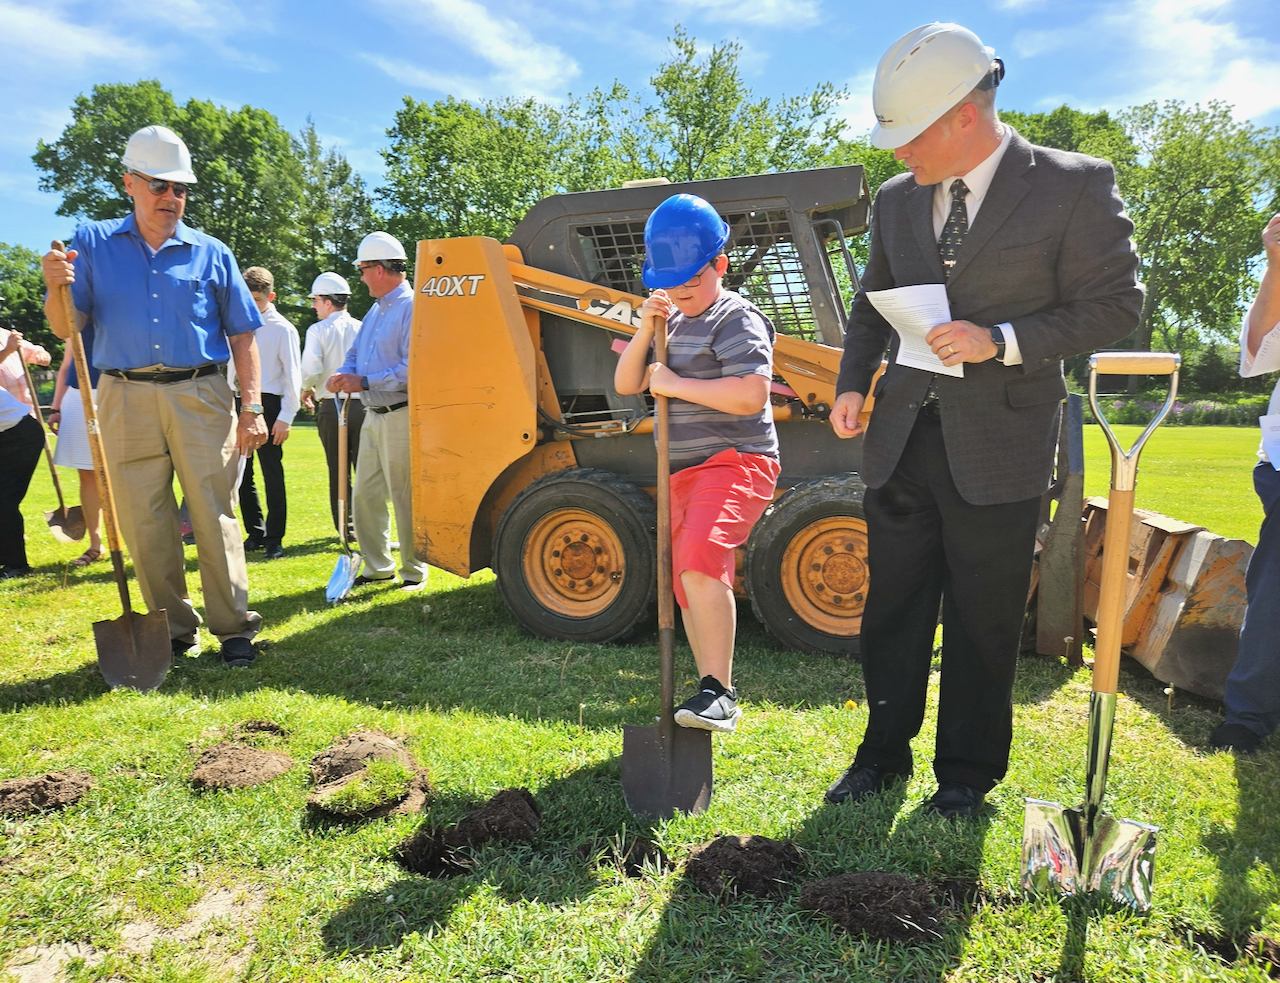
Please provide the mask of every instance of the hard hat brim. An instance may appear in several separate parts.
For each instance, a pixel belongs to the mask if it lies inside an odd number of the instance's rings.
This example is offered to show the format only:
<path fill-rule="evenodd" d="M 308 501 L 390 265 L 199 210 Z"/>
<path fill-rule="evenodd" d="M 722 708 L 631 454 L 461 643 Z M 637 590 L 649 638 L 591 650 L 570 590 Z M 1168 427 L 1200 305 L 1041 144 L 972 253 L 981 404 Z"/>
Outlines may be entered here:
<path fill-rule="evenodd" d="M 125 164 L 128 169 L 145 175 L 149 178 L 194 185 L 198 183 L 195 175 L 188 169 L 179 169 L 153 173 L 131 164 L 126 159 Z"/>
<path fill-rule="evenodd" d="M 709 264 L 700 261 L 696 266 L 674 270 L 659 271 L 653 268 L 647 258 L 642 266 L 641 277 L 644 286 L 650 289 L 667 289 L 679 286 L 690 280 Z"/>

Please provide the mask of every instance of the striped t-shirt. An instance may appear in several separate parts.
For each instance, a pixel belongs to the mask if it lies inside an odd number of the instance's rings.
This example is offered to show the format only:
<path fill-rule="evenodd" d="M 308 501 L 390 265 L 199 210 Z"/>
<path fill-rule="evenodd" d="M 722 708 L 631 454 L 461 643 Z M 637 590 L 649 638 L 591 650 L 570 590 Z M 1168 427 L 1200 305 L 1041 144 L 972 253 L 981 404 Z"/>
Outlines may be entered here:
<path fill-rule="evenodd" d="M 771 322 L 760 310 L 735 292 L 724 291 L 719 299 L 700 315 L 689 318 L 677 312 L 668 319 L 668 367 L 682 377 L 701 379 L 761 375 L 772 379 L 772 354 L 775 330 Z M 778 458 L 778 443 L 771 406 L 768 401 L 760 412 L 747 415 L 734 415 L 673 397 L 669 402 L 670 462 L 673 471 L 700 464 L 718 452 L 733 447 L 741 453 L 753 453 Z"/>

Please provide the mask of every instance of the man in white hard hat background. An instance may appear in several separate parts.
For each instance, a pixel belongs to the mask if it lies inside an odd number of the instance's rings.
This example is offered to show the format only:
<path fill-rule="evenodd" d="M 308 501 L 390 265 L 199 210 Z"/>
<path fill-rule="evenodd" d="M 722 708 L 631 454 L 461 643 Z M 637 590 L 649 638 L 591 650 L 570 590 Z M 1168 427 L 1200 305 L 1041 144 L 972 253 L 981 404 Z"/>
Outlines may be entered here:
<path fill-rule="evenodd" d="M 406 281 L 407 257 L 400 242 L 385 232 L 370 232 L 358 247 L 357 265 L 375 303 L 364 318 L 360 331 L 338 371 L 325 383 L 329 392 L 361 393 L 366 411 L 353 501 L 354 527 L 367 571 L 355 583 L 388 582 L 395 576 L 396 564 L 391 554 L 389 500 L 393 506 L 399 539 L 401 590 L 418 590 L 426 583 L 427 563 L 415 555 L 412 514 L 408 398 L 408 366 L 413 294 L 411 285 Z"/>
<path fill-rule="evenodd" d="M 361 327 L 361 321 L 354 318 L 347 310 L 351 292 L 347 280 L 334 272 L 324 272 L 315 278 L 310 293 L 313 308 L 320 319 L 306 330 L 302 360 L 303 403 L 315 410 L 319 437 L 325 452 L 329 476 L 329 495 L 334 527 L 338 531 L 338 416 L 336 395 L 323 387 L 326 380 L 340 369 Z M 364 417 L 364 408 L 361 393 L 355 392 L 347 407 L 349 470 L 356 467 L 359 451 L 359 438 Z"/>
<path fill-rule="evenodd" d="M 171 483 L 177 473 L 195 532 L 207 627 L 222 641 L 221 658 L 230 667 L 253 663 L 261 617 L 248 608 L 247 570 L 232 495 L 240 457 L 257 449 L 268 439 L 259 392 L 259 361 L 254 332 L 263 322 L 230 250 L 221 242 L 182 223 L 189 186 L 196 181 L 186 144 L 165 126 L 147 126 L 131 136 L 122 159 L 124 191 L 134 200 L 134 212 L 122 219 L 92 222 L 79 228 L 68 251 L 52 250 L 43 257 L 47 315 L 56 332 L 63 329 L 51 306 L 53 288 L 70 283 L 79 326 L 94 324 L 93 364 L 99 369 L 98 412 L 119 522 L 148 609 L 166 609 L 175 655 L 194 645 L 201 620 L 188 595 L 177 505 Z M 220 367 L 234 358 L 244 403 L 239 415 Z"/>
<path fill-rule="evenodd" d="M 894 153 L 910 171 L 884 182 L 874 201 L 869 259 L 849 322 L 831 422 L 840 437 L 855 436 L 874 372 L 889 349 L 889 366 L 877 387 L 874 414 L 862 447 L 870 575 L 861 639 L 870 720 L 854 762 L 826 794 L 829 802 L 859 801 L 912 774 L 911 741 L 922 726 L 940 601 L 943 627 L 942 677 L 933 769 L 939 785 L 927 808 L 948 818 L 973 816 L 1006 772 L 1012 735 L 1012 688 L 1041 495 L 1049 485 L 1064 387 L 1062 359 L 1117 342 L 1136 328 L 1142 303 L 1131 231 L 1110 164 L 1087 156 L 1032 146 L 998 120 L 993 101 L 1004 67 L 972 32 L 953 24 L 931 24 L 909 32 L 880 61 L 872 97 L 878 120 L 871 142 Z M 945 283 L 953 320 L 935 327 L 926 338 L 945 366 L 963 365 L 963 378 L 897 365 L 898 338 L 865 292 L 926 283 Z"/>
<path fill-rule="evenodd" d="M 270 438 L 247 459 L 239 490 L 241 516 L 247 535 L 243 545 L 246 552 L 262 549 L 266 560 L 280 559 L 285 555 L 283 543 L 287 527 L 287 496 L 283 463 L 283 448 L 300 405 L 301 386 L 300 343 L 297 329 L 275 309 L 274 275 L 264 267 L 252 267 L 244 271 L 245 282 L 263 319 L 263 324 L 256 333 L 261 372 L 261 400 Z M 268 508 L 264 515 L 254 478 L 254 460 L 256 456 Z M 241 402 L 235 368 L 233 363 L 228 369 L 228 381 Z"/>

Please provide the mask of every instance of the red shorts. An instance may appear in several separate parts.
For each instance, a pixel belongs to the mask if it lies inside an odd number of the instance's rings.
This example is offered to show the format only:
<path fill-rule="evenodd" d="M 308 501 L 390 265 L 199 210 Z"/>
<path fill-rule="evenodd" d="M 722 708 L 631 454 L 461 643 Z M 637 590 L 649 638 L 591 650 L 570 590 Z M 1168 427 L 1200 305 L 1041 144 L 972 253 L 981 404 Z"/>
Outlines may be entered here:
<path fill-rule="evenodd" d="M 746 542 L 753 526 L 770 504 L 780 470 L 780 462 L 766 455 L 741 453 L 733 447 L 716 454 L 701 464 L 677 471 L 670 479 L 674 592 L 679 606 L 687 609 L 688 605 L 680 575 L 688 569 L 701 572 L 732 587 L 734 580 L 734 549 Z"/>

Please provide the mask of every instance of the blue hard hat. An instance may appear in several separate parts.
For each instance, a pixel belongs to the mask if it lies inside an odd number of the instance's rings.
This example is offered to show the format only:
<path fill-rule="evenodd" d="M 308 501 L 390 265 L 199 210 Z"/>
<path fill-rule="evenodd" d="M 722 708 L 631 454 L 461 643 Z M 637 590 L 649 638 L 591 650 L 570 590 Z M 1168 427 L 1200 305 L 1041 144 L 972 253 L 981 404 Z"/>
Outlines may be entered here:
<path fill-rule="evenodd" d="M 642 282 L 651 289 L 671 288 L 687 282 L 722 251 L 729 238 L 729 226 L 722 220 L 713 206 L 702 198 L 689 194 L 677 194 L 667 199 L 652 212 L 645 226 L 645 257 L 642 269 Z"/>

